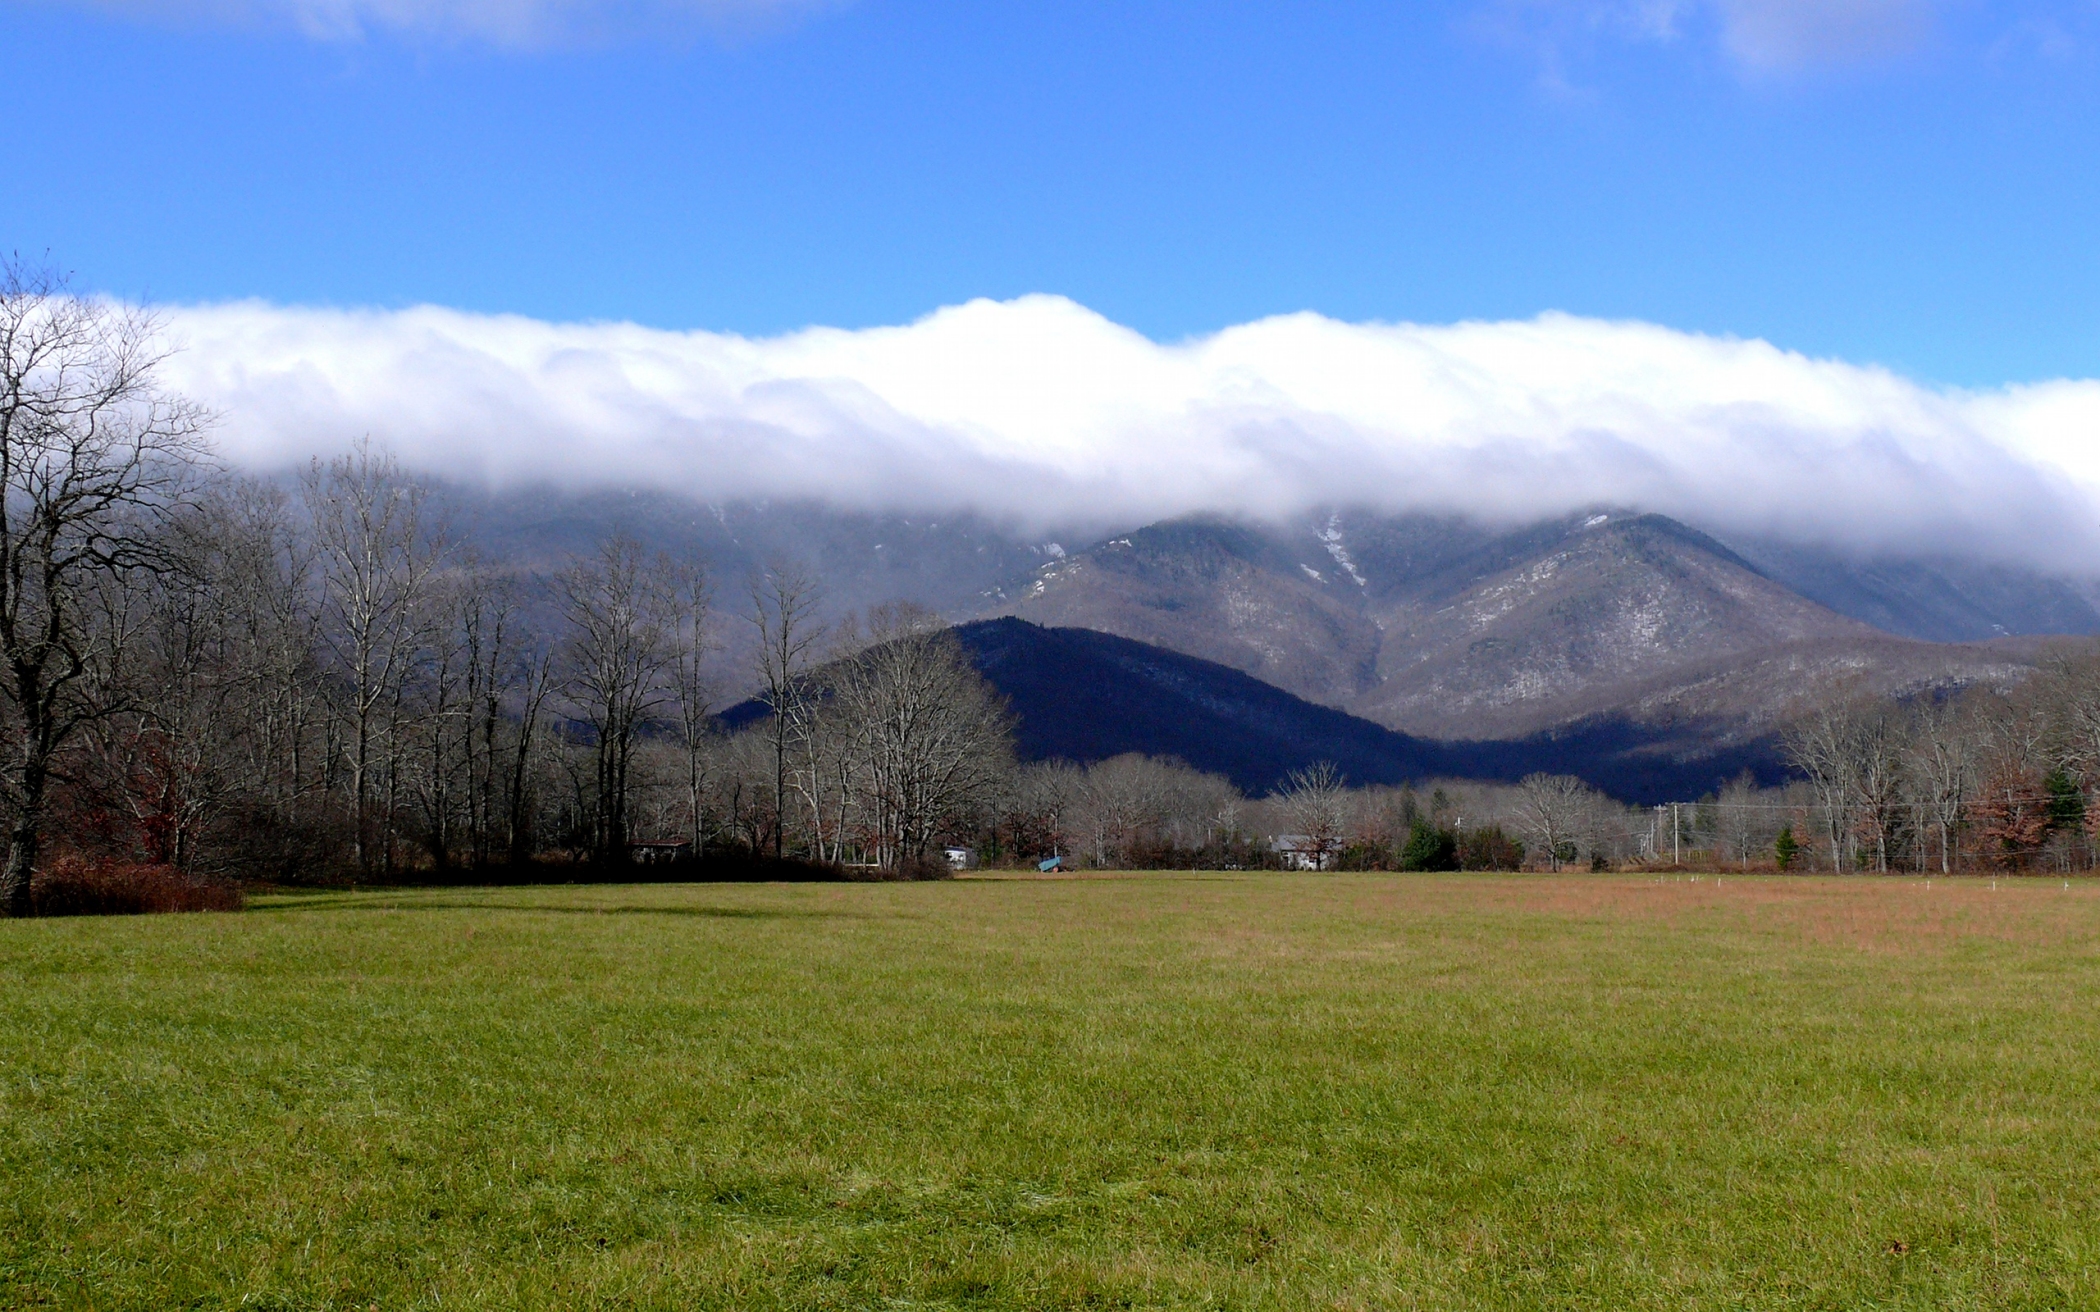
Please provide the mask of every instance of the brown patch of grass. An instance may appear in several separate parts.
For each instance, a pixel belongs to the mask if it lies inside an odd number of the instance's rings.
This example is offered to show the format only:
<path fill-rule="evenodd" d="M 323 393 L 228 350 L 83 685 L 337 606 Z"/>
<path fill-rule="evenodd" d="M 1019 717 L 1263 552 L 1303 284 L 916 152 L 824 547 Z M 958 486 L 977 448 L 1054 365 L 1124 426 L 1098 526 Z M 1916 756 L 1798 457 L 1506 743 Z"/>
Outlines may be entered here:
<path fill-rule="evenodd" d="M 1366 900 L 1396 915 L 1510 913 L 1576 921 L 1653 922 L 1679 927 L 1728 918 L 1736 928 L 1774 933 L 1786 938 L 1898 954 L 1945 950 L 1966 939 L 1989 939 L 2023 946 L 2056 947 L 2100 937 L 2100 884 L 2091 880 L 1868 876 L 1610 875 L 1571 874 L 1512 877 L 1396 879 Z"/>

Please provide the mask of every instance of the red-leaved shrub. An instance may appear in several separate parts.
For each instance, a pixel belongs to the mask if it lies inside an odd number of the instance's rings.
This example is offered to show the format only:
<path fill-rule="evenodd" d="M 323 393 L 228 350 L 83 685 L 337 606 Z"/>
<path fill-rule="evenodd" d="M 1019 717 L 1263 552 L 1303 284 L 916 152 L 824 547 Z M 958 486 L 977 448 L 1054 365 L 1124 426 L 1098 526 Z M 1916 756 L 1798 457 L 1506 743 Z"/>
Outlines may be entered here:
<path fill-rule="evenodd" d="M 244 901 L 238 887 L 206 882 L 184 875 L 172 866 L 92 859 L 69 855 L 53 860 L 31 878 L 32 913 L 40 916 L 117 915 L 171 912 L 240 910 Z"/>

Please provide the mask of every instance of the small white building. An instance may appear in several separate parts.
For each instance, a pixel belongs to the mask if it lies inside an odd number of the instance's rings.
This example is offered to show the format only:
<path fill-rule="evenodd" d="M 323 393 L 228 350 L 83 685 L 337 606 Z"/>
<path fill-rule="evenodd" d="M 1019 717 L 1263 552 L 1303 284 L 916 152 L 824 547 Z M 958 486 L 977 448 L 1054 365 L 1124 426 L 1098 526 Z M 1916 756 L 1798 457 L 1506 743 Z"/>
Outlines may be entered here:
<path fill-rule="evenodd" d="M 959 870 L 974 868 L 976 861 L 976 852 L 968 847 L 953 846 L 944 848 L 944 855 L 950 867 Z"/>
<path fill-rule="evenodd" d="M 1332 868 L 1339 852 L 1333 842 L 1323 843 L 1309 835 L 1271 835 L 1268 841 L 1272 851 L 1278 855 L 1285 869 L 1318 871 Z"/>

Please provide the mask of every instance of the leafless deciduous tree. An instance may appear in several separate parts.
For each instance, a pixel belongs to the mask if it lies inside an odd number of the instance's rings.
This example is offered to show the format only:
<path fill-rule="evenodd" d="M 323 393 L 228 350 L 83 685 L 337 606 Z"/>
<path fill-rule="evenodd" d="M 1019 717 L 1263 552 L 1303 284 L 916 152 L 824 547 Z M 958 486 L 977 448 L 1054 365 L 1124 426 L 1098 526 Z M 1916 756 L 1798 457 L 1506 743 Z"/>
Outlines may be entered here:
<path fill-rule="evenodd" d="M 0 769 L 0 791 L 11 814 L 6 861 L 0 868 L 0 905 L 10 915 L 27 914 L 55 754 L 85 725 L 108 715 L 126 699 L 117 671 L 123 637 L 106 626 L 132 609 L 116 596 L 174 564 L 163 549 L 163 526 L 188 485 L 208 418 L 199 408 L 160 389 L 155 375 L 164 358 L 150 315 L 75 295 L 55 276 L 9 261 L 0 264 L 0 691 L 17 735 L 15 750 Z"/>
<path fill-rule="evenodd" d="M 1099 867 L 1128 852 L 1146 832 L 1162 825 L 1170 809 L 1173 765 L 1144 756 L 1129 753 L 1093 764 L 1080 776 L 1071 811 L 1088 858 Z"/>
<path fill-rule="evenodd" d="M 1906 761 L 1909 790 L 1918 813 L 1920 835 L 1932 834 L 1941 873 L 1951 873 L 1959 864 L 1958 850 L 1963 817 L 1976 789 L 1977 737 L 1973 714 L 1952 700 L 1928 698 L 1913 710 Z"/>
<path fill-rule="evenodd" d="M 685 769 L 685 801 L 691 852 L 697 856 L 703 852 L 706 839 L 703 801 L 707 782 L 708 745 L 714 732 L 714 682 L 706 662 L 716 645 L 710 627 L 710 589 L 706 569 L 695 561 L 673 570 L 670 591 L 673 653 L 669 669 L 672 696 L 677 716 L 676 726 Z"/>
<path fill-rule="evenodd" d="M 1715 808 L 1715 836 L 1724 858 L 1735 860 L 1746 869 L 1751 858 L 1768 847 L 1776 830 L 1769 818 L 1769 812 L 1752 777 L 1747 772 L 1720 790 Z"/>
<path fill-rule="evenodd" d="M 460 857 L 478 867 L 495 859 L 509 810 L 511 737 L 520 731 L 512 722 L 514 695 L 523 674 L 520 645 L 527 637 L 512 582 L 475 561 L 467 561 L 446 570 L 432 582 L 432 614 L 402 731 L 415 750 L 396 752 L 396 767 L 408 775 L 420 812 L 422 846 L 441 870 Z"/>
<path fill-rule="evenodd" d="M 1343 846 L 1347 828 L 1349 798 L 1344 780 L 1334 763 L 1322 761 L 1290 773 L 1280 794 L 1284 813 L 1303 846 L 1302 850 L 1315 869 L 1327 869 Z"/>
<path fill-rule="evenodd" d="M 946 826 L 974 803 L 984 800 L 1011 765 L 1011 721 L 1003 702 L 969 663 L 955 635 L 933 614 L 915 607 L 891 605 L 871 614 L 867 646 L 836 664 L 823 721 L 837 726 L 843 780 L 857 804 L 859 824 L 877 864 L 895 866 L 923 858 Z"/>
<path fill-rule="evenodd" d="M 1033 860 L 1064 856 L 1075 847 L 1070 819 L 1081 794 L 1082 772 L 1068 761 L 1054 759 L 1021 766 L 1010 778 L 999 827 L 999 840 L 1018 857 Z"/>
<path fill-rule="evenodd" d="M 778 562 L 750 580 L 750 620 L 758 633 L 757 672 L 768 715 L 768 733 L 773 761 L 774 824 L 770 842 L 776 859 L 785 854 L 786 799 L 790 789 L 790 760 L 808 732 L 814 700 L 806 679 L 825 634 L 816 616 L 820 592 L 806 568 Z"/>
<path fill-rule="evenodd" d="M 1552 869 L 1557 870 L 1582 837 L 1583 824 L 1591 809 L 1593 791 L 1577 777 L 1534 772 L 1519 782 L 1521 802 L 1518 817 L 1519 830 L 1540 850 L 1546 854 Z"/>
<path fill-rule="evenodd" d="M 507 796 L 506 836 L 509 860 L 514 864 L 526 860 L 534 847 L 534 805 L 533 768 L 535 748 L 539 741 L 544 709 L 556 683 L 555 650 L 550 640 L 536 635 L 524 641 L 514 664 L 515 696 L 515 726 L 509 763 L 510 781 Z"/>
<path fill-rule="evenodd" d="M 511 723 L 511 702 L 526 671 L 519 647 L 529 636 L 510 581 L 477 567 L 463 578 L 461 605 L 456 624 L 466 669 L 460 747 L 468 793 L 466 812 L 472 861 L 478 865 L 490 862 L 513 804 L 506 796 L 508 741 L 517 731 Z"/>
<path fill-rule="evenodd" d="M 1790 763 L 1807 779 L 1814 793 L 1833 870 L 1842 872 L 1851 868 L 1859 816 L 1858 762 L 1864 709 L 1857 701 L 1850 700 L 1814 707 L 1793 722 L 1783 736 Z"/>
<path fill-rule="evenodd" d="M 433 582 L 442 559 L 442 544 L 425 521 L 426 490 L 403 474 L 395 458 L 367 442 L 339 459 L 310 466 L 303 487 L 319 559 L 324 645 L 339 681 L 344 732 L 340 756 L 348 771 L 355 853 L 362 874 L 392 863 L 393 826 L 400 779 L 401 734 L 410 681 L 435 623 Z"/>
<path fill-rule="evenodd" d="M 674 696 L 668 677 L 677 659 L 677 607 L 667 561 L 652 560 L 631 540 L 615 538 L 604 545 L 596 559 L 573 566 L 559 582 L 571 635 L 568 648 L 569 694 L 580 720 L 589 727 L 594 773 L 592 842 L 599 859 L 624 860 L 628 851 L 634 760 L 642 727 Z"/>
<path fill-rule="evenodd" d="M 1906 734 L 1897 706 L 1886 702 L 1861 709 L 1854 738 L 1854 762 L 1852 772 L 1856 794 L 1858 838 L 1870 847 L 1875 871 L 1887 873 L 1907 819 L 1905 763 Z"/>
<path fill-rule="evenodd" d="M 88 739 L 110 789 L 100 807 L 126 813 L 144 860 L 190 871 L 206 833 L 248 798 L 250 810 L 272 797 L 289 801 L 289 729 L 282 696 L 285 671 L 274 669 L 287 639 L 308 635 L 280 633 L 281 580 L 274 567 L 282 508 L 268 500 L 240 496 L 247 488 L 208 490 L 167 525 L 165 546 L 179 565 L 150 577 L 150 586 L 107 594 L 132 607 L 125 675 L 132 692 L 111 714 L 88 725 Z"/>

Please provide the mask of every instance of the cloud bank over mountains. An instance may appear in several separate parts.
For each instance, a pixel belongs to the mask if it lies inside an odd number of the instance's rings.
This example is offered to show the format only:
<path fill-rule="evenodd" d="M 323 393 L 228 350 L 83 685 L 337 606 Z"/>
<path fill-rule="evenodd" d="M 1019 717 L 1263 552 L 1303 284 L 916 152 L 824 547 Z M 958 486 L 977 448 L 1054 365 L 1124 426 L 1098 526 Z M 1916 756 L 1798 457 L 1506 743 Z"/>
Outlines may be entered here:
<path fill-rule="evenodd" d="M 1344 323 L 1307 313 L 1265 319 L 1185 342 L 1158 344 L 1065 298 L 1034 296 L 946 308 L 909 325 L 858 330 L 819 328 L 763 339 L 612 323 L 563 324 L 445 310 L 341 311 L 236 303 L 170 310 L 171 383 L 221 412 L 220 448 L 237 465 L 265 471 L 332 454 L 367 434 L 423 470 L 500 485 L 649 486 L 711 499 L 816 498 L 851 507 L 925 513 L 977 512 L 1020 527 L 1114 529 L 1196 511 L 1279 517 L 1322 506 L 1448 511 L 1504 523 L 1605 505 L 1661 511 L 1715 530 L 1878 552 L 1972 555 L 2100 575 L 2100 381 L 2066 381 L 1973 392 L 1927 387 L 1882 369 L 1804 357 L 1761 343 L 1551 313 L 1529 321 L 1433 325 Z"/>

